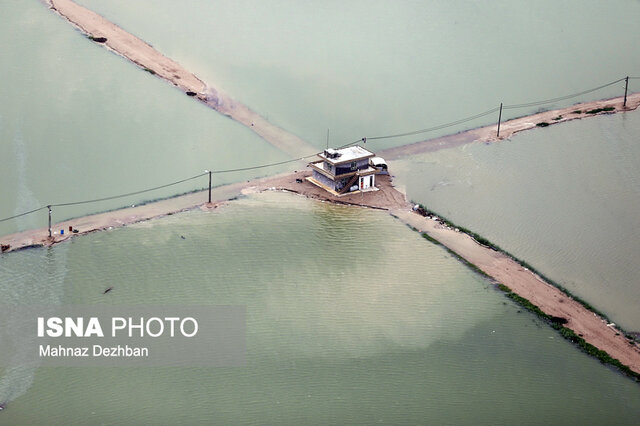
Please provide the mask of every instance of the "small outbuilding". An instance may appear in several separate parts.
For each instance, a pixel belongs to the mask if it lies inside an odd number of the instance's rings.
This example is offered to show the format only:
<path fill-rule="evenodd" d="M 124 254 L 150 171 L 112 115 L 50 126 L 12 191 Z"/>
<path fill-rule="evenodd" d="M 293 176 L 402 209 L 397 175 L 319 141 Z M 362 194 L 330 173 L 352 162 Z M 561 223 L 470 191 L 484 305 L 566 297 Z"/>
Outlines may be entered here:
<path fill-rule="evenodd" d="M 378 190 L 375 186 L 375 176 L 380 170 L 372 165 L 371 160 L 375 158 L 379 159 L 378 164 L 383 164 L 386 171 L 386 164 L 380 157 L 360 146 L 352 146 L 347 148 L 337 149 L 328 149 L 317 155 L 321 160 L 308 163 L 312 170 L 312 176 L 307 179 L 313 183 L 336 195 L 340 195 L 352 192 Z"/>
<path fill-rule="evenodd" d="M 380 171 L 387 171 L 388 167 L 385 160 L 381 157 L 374 157 L 369 160 L 370 165 Z"/>

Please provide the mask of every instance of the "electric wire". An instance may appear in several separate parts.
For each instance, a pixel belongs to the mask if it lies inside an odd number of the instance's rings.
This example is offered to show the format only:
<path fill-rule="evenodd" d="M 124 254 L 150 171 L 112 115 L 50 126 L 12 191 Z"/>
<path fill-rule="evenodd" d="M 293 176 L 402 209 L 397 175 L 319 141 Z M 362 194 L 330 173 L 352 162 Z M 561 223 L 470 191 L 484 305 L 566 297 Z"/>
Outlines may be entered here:
<path fill-rule="evenodd" d="M 621 79 L 587 90 L 577 93 L 555 98 L 533 102 L 520 104 L 508 105 L 502 107 L 507 110 L 541 105 L 559 101 L 573 98 L 596 91 L 620 82 L 625 80 L 625 78 L 621 78 Z"/>
<path fill-rule="evenodd" d="M 46 208 L 46 206 L 42 206 L 38 208 L 27 212 L 22 213 L 9 217 L 1 219 L 0 218 L 0 222 L 2 222 L 17 218 L 23 216 L 33 213 Z"/>
<path fill-rule="evenodd" d="M 299 161 L 302 161 L 308 158 L 315 156 L 315 153 L 310 155 L 293 159 L 272 163 L 240 168 L 222 170 L 218 170 L 212 171 L 212 174 L 230 173 L 233 172 L 245 171 L 258 169 L 270 167 L 278 165 L 286 164 Z"/>
<path fill-rule="evenodd" d="M 305 156 L 283 161 L 247 167 L 231 169 L 210 171 L 212 174 L 216 174 L 236 172 L 243 171 L 253 170 L 270 167 L 278 165 L 286 164 L 304 160 L 316 156 L 320 152 L 315 152 L 315 153 Z M 343 145 L 336 148 L 337 149 L 341 149 L 355 144 L 364 140 L 359 138 L 358 140 Z"/>
<path fill-rule="evenodd" d="M 487 115 L 495 112 L 499 110 L 498 106 L 487 111 L 468 117 L 448 123 L 440 125 L 425 129 L 402 133 L 382 136 L 367 137 L 366 140 L 375 140 L 407 136 L 420 134 L 442 129 L 460 124 L 480 118 Z"/>
<path fill-rule="evenodd" d="M 361 142 L 365 142 L 369 140 L 377 140 L 415 135 L 442 129 L 465 123 L 480 118 L 498 111 L 501 107 L 496 107 L 475 115 L 444 124 L 424 129 L 401 133 L 394 134 L 361 138 L 336 148 L 341 149 Z M 51 204 L 50 207 L 60 207 L 78 205 L 110 200 L 136 195 L 168 187 L 196 179 L 209 174 L 208 171 L 198 175 L 163 185 L 138 191 L 95 199 L 63 203 Z M 502 109 L 506 110 L 537 106 L 573 98 L 590 93 L 626 80 L 627 78 L 621 78 L 621 79 L 584 91 L 560 97 L 527 103 L 508 105 L 503 105 Z M 288 160 L 246 167 L 222 170 L 212 170 L 211 174 L 219 174 L 254 170 L 301 161 L 316 156 L 318 152 L 309 155 Z M 46 208 L 48 206 L 42 206 L 36 209 L 18 214 L 10 217 L 0 219 L 0 223 L 10 220 L 33 213 Z M 627 77 L 630 79 L 640 79 L 640 77 Z"/>
<path fill-rule="evenodd" d="M 117 195 L 95 199 L 64 203 L 51 204 L 51 207 L 57 207 L 70 206 L 91 203 L 121 198 L 133 195 L 136 195 L 168 187 L 204 176 L 209 173 L 202 173 L 202 174 L 163 185 L 143 190 Z"/>
<path fill-rule="evenodd" d="M 184 179 L 159 186 L 138 191 L 122 194 L 94 199 L 63 203 L 50 204 L 51 207 L 61 207 L 85 204 L 116 199 L 144 193 L 168 187 L 189 181 L 206 175 L 209 173 L 207 172 Z M 277 162 L 248 167 L 232 169 L 211 171 L 212 174 L 228 173 L 233 172 L 253 170 L 300 161 L 316 156 L 319 153 L 315 153 L 303 157 Z M 46 208 L 48 206 L 42 206 L 40 208 L 2 219 L 0 219 L 0 222 L 2 222 L 33 213 Z M 361 141 L 359 138 L 358 140 L 341 146 L 338 149 L 353 145 Z"/>

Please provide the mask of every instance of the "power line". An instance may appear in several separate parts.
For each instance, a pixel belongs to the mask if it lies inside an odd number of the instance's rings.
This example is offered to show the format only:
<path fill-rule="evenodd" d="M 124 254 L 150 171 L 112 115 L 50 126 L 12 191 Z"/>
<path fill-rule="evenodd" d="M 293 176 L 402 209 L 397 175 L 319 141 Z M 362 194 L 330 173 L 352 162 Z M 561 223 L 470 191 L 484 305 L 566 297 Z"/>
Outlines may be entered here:
<path fill-rule="evenodd" d="M 367 137 L 366 140 L 374 140 L 390 138 L 407 136 L 419 134 L 433 131 L 438 130 L 460 124 L 479 118 L 498 111 L 499 107 L 497 107 L 490 110 L 469 117 L 445 124 L 425 129 L 408 132 L 404 133 L 388 135 L 381 136 Z"/>
<path fill-rule="evenodd" d="M 46 206 L 42 206 L 38 208 L 27 212 L 22 213 L 6 218 L 0 219 L 0 222 L 2 222 L 13 219 L 30 214 L 46 208 Z"/>
<path fill-rule="evenodd" d="M 213 174 L 227 173 L 252 170 L 270 167 L 278 165 L 286 164 L 294 162 L 301 161 L 316 155 L 316 153 L 310 155 L 293 159 L 272 163 L 255 166 L 241 168 L 231 169 L 212 171 Z"/>
<path fill-rule="evenodd" d="M 390 135 L 367 137 L 366 140 L 373 140 L 407 136 L 409 136 L 434 131 L 464 123 L 490 114 L 498 111 L 501 107 L 496 107 L 487 111 L 449 123 L 425 129 L 402 133 Z M 626 79 L 622 78 L 615 81 L 590 89 L 581 92 L 554 98 L 528 103 L 509 105 L 503 106 L 503 109 L 512 109 L 536 106 L 569 99 L 596 91 L 620 82 Z M 640 78 L 640 77 L 628 77 L 632 79 Z"/>
<path fill-rule="evenodd" d="M 341 149 L 368 140 L 376 140 L 415 135 L 425 133 L 450 127 L 474 120 L 493 113 L 499 110 L 499 106 L 484 112 L 448 123 L 424 129 L 402 133 L 362 138 L 336 148 Z M 60 207 L 78 205 L 110 200 L 136 195 L 168 187 L 189 181 L 209 174 L 209 171 L 201 174 L 184 179 L 159 186 L 138 191 L 95 199 L 64 203 L 51 204 L 50 207 Z M 536 106 L 568 99 L 590 93 L 623 81 L 625 78 L 624 78 L 584 91 L 560 97 L 528 103 L 509 105 L 504 106 L 503 109 L 512 109 Z M 254 170 L 301 161 L 317 155 L 317 152 L 309 155 L 293 159 L 247 167 L 231 169 L 211 171 L 211 173 L 216 174 Z M 36 209 L 9 217 L 0 219 L 0 223 L 6 221 L 30 214 L 46 208 L 46 206 L 42 206 Z M 630 79 L 640 79 L 640 77 L 627 77 Z"/>
<path fill-rule="evenodd" d="M 159 186 L 138 191 L 106 197 L 95 199 L 72 202 L 52 204 L 49 206 L 54 207 L 60 207 L 78 205 L 91 203 L 110 200 L 136 195 L 168 187 L 189 181 L 206 175 L 209 173 L 207 172 L 184 179 Z M 214 174 L 235 172 L 253 170 L 300 161 L 316 156 L 318 153 L 316 153 L 294 159 L 271 163 L 248 167 L 232 169 L 212 171 Z M 39 208 L 0 220 L 2 222 L 33 213 L 46 208 L 46 205 Z M 358 140 L 341 146 L 338 149 L 352 145 L 361 141 L 359 138 Z"/>
<path fill-rule="evenodd" d="M 576 97 L 593 92 L 612 85 L 620 82 L 625 80 L 625 78 L 620 79 L 601 86 L 577 93 L 560 97 L 539 101 L 528 103 L 509 105 L 504 106 L 504 109 L 514 109 L 541 105 L 558 101 L 570 99 Z"/>
<path fill-rule="evenodd" d="M 220 170 L 212 171 L 211 174 L 217 174 L 235 172 L 252 170 L 264 168 L 301 161 L 315 156 L 320 152 L 315 152 L 315 153 L 305 156 L 293 159 L 277 162 L 248 167 L 232 169 Z M 358 139 L 358 140 L 343 145 L 336 148 L 337 149 L 341 149 L 353 145 L 362 141 L 364 139 Z"/>
<path fill-rule="evenodd" d="M 136 195 L 171 186 L 191 180 L 201 177 L 209 173 L 202 173 L 202 174 L 167 184 L 147 189 L 124 194 L 107 197 L 96 199 L 65 203 L 51 204 L 51 207 L 59 207 L 77 205 L 90 203 L 109 200 L 126 197 L 132 195 Z"/>
<path fill-rule="evenodd" d="M 498 111 L 501 107 L 497 107 L 479 114 L 462 119 L 449 123 L 425 129 L 402 133 L 390 135 L 367 137 L 366 140 L 374 140 L 398 137 L 409 136 L 434 131 L 464 123 L 487 115 Z M 512 109 L 536 106 L 569 99 L 596 91 L 620 82 L 626 79 L 622 78 L 615 81 L 590 89 L 581 92 L 563 96 L 529 103 L 509 105 L 503 106 L 503 109 Z M 636 79 L 640 77 L 628 77 L 631 79 Z"/>

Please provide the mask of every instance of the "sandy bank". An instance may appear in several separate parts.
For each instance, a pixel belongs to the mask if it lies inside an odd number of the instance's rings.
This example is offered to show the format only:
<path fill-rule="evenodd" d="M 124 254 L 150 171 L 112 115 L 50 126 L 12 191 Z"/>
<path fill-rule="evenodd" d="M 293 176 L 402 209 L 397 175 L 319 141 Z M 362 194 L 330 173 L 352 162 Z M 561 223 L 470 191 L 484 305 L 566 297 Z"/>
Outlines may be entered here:
<path fill-rule="evenodd" d="M 619 97 L 576 104 L 565 108 L 547 111 L 510 120 L 502 122 L 500 128 L 500 138 L 497 137 L 497 115 L 496 124 L 469 130 L 454 134 L 413 143 L 394 148 L 378 151 L 378 154 L 389 160 L 397 159 L 401 157 L 439 150 L 474 142 L 494 142 L 511 138 L 515 133 L 537 128 L 539 123 L 546 123 L 550 125 L 607 114 L 626 112 L 636 110 L 640 104 L 640 93 L 635 93 L 628 96 L 626 107 L 623 107 L 623 97 Z M 586 112 L 606 108 L 614 108 L 610 111 L 601 111 L 597 113 L 588 113 Z"/>
<path fill-rule="evenodd" d="M 296 136 L 273 124 L 257 113 L 246 106 L 207 84 L 173 60 L 163 55 L 147 43 L 119 27 L 96 13 L 77 4 L 70 0 L 46 0 L 50 7 L 92 39 L 158 77 L 169 82 L 182 91 L 192 96 L 219 112 L 246 126 L 265 140 L 293 157 L 302 157 L 316 150 L 311 145 Z"/>

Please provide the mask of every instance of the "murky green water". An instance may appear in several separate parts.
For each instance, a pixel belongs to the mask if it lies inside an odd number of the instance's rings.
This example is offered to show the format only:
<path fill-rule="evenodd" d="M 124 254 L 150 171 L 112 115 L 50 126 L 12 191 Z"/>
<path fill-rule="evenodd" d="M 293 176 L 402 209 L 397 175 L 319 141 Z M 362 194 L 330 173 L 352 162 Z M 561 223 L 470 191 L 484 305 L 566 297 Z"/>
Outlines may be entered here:
<path fill-rule="evenodd" d="M 475 2 L 348 2 L 205 2 L 200 0 L 140 2 L 84 0 L 80 2 L 101 13 L 275 122 L 319 147 L 325 146 L 328 127 L 332 146 L 367 136 L 404 132 L 449 122 L 507 103 L 527 102 L 577 92 L 611 81 L 640 69 L 640 56 L 631 54 L 636 46 L 624 28 L 631 28 L 640 17 L 640 4 L 628 0 L 615 7 L 603 2 L 548 2 L 529 4 L 500 1 L 481 5 Z M 90 42 L 38 1 L 13 1 L 4 4 L 0 39 L 5 47 L 0 61 L 4 83 L 0 88 L 0 170 L 0 219 L 48 204 L 99 198 L 157 186 L 198 174 L 205 169 L 232 168 L 278 161 L 287 157 L 241 126 L 223 118 L 155 78 Z M 55 210 L 54 221 L 205 187 L 205 178 L 140 196 Z M 0 224 L 0 234 L 46 225 L 45 211 Z M 218 184 L 289 169 L 285 166 L 251 173 L 216 176 Z M 375 150 L 416 140 L 423 136 L 371 141 L 369 146 Z M 494 121 L 497 117 L 490 117 L 424 136 L 430 137 Z M 574 100 L 622 94 L 620 84 Z M 526 109 L 505 112 L 505 117 L 531 112 Z"/>
<path fill-rule="evenodd" d="M 173 423 L 351 423 L 632 424 L 640 413 L 637 385 L 580 353 L 446 254 L 385 214 L 326 205 L 281 194 L 267 194 L 241 200 L 213 213 L 192 212 L 119 230 L 85 236 L 57 246 L 0 256 L 0 298 L 10 302 L 244 304 L 248 314 L 248 364 L 246 368 L 190 369 L 45 368 L 0 370 L 0 401 L 11 401 L 0 415 L 0 424 Z M 277 123 L 322 148 L 329 128 L 332 146 L 366 136 L 413 130 L 448 122 L 506 103 L 526 102 L 576 92 L 631 74 L 640 67 L 630 32 L 640 17 L 638 2 L 544 2 L 540 3 L 414 2 L 131 2 L 82 1 Z M 287 159 L 258 137 L 82 37 L 65 22 L 35 1 L 3 3 L 0 29 L 2 77 L 0 111 L 0 219 L 45 204 L 108 196 L 167 183 L 211 169 L 237 167 Z M 524 134 L 495 146 L 470 146 L 392 164 L 411 196 L 501 244 L 630 327 L 638 323 L 636 281 L 638 161 L 633 135 L 638 135 L 638 120 L 628 115 L 560 126 Z M 143 196 L 55 211 L 54 221 L 206 186 L 203 179 Z M 0 224 L 0 234 L 46 225 L 46 215 L 40 214 Z M 585 97 L 591 99 L 623 93 L 617 85 Z M 370 143 L 373 150 L 410 141 L 401 138 Z M 251 174 L 217 176 L 217 183 L 247 179 Z M 493 121 L 490 117 L 454 129 Z M 101 292 L 110 285 L 115 287 L 106 299 Z"/>
<path fill-rule="evenodd" d="M 510 140 L 490 145 L 476 144 L 416 156 L 393 163 L 398 183 L 406 187 L 409 197 L 448 217 L 453 221 L 482 235 L 527 262 L 601 310 L 629 330 L 640 330 L 640 290 L 636 285 L 640 280 L 640 197 L 640 146 L 637 141 L 640 130 L 640 112 L 600 117 L 566 123 L 517 135 Z"/>
<path fill-rule="evenodd" d="M 0 30 L 2 82 L 0 91 L 0 219 L 45 205 L 100 198 L 158 186 L 202 173 L 206 169 L 225 169 L 272 162 L 288 158 L 248 130 L 194 101 L 162 81 L 135 67 L 125 60 L 95 45 L 37 1 L 3 1 Z M 57 221 L 208 186 L 207 177 L 198 180 L 142 195 L 100 203 L 55 209 L 53 218 Z M 46 212 L 0 224 L 0 236 L 22 229 L 47 226 Z M 214 184 L 237 181 L 283 170 L 275 168 L 244 173 L 215 176 Z"/>
<path fill-rule="evenodd" d="M 452 122 L 505 104 L 520 104 L 580 92 L 639 72 L 640 62 L 632 29 L 640 19 L 640 3 L 628 0 L 614 4 L 592 0 L 516 2 L 506 0 L 479 2 L 365 0 L 306 2 L 292 0 L 262 1 L 172 1 L 80 0 L 84 4 L 146 40 L 205 79 L 237 97 L 273 121 L 323 149 L 329 127 L 331 143 L 336 146 L 367 136 L 395 134 Z M 480 120 L 426 135 L 426 138 L 498 121 L 498 113 Z M 572 101 L 623 95 L 622 83 Z M 385 140 L 372 146 L 377 149 L 419 140 L 413 137 Z M 536 111 L 532 108 L 504 112 L 507 118 Z M 640 85 L 632 82 L 637 92 Z"/>
<path fill-rule="evenodd" d="M 115 424 L 199 423 L 300 424 L 352 423 L 511 424 L 532 423 L 559 424 L 631 424 L 639 414 L 640 394 L 636 384 L 580 353 L 551 329 L 520 309 L 446 253 L 383 212 L 333 206 L 286 194 L 269 193 L 242 199 L 210 214 L 196 211 L 116 230 L 80 237 L 49 249 L 38 249 L 2 256 L 0 275 L 0 297 L 18 302 L 93 303 L 244 304 L 247 308 L 247 367 L 238 368 L 186 369 L 170 368 L 45 368 L 1 372 L 0 398 L 12 400 L 0 416 L 2 424 Z M 115 289 L 105 297 L 101 290 L 112 285 Z M 349 240 L 335 240 L 348 233 Z"/>

